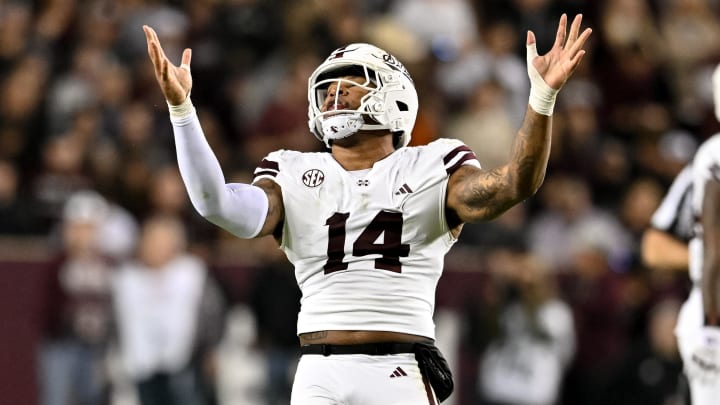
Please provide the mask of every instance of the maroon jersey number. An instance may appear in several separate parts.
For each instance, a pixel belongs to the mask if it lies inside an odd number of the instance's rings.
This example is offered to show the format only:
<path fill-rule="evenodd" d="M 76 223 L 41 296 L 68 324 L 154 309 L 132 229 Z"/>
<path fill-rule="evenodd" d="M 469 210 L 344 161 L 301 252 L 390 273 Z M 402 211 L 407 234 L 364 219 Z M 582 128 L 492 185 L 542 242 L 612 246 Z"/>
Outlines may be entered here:
<path fill-rule="evenodd" d="M 375 268 L 401 273 L 400 257 L 408 257 L 410 248 L 408 244 L 401 244 L 403 220 L 401 212 L 380 211 L 357 238 L 353 244 L 353 256 L 363 256 L 371 254 L 381 254 L 380 258 L 375 259 Z M 328 259 L 324 267 L 325 274 L 347 269 L 348 264 L 343 261 L 345 255 L 344 248 L 346 236 L 346 223 L 350 213 L 335 213 L 325 221 L 328 228 L 328 248 L 327 253 Z M 380 236 L 383 235 L 383 243 L 374 243 Z"/>

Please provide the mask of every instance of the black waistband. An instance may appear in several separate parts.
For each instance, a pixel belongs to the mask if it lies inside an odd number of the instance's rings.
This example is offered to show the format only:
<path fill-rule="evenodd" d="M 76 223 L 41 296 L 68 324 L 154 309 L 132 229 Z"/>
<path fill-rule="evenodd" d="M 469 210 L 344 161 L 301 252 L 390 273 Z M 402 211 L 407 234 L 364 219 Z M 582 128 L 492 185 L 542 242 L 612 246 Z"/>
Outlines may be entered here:
<path fill-rule="evenodd" d="M 414 343 L 400 343 L 384 342 L 382 343 L 361 344 L 351 345 L 315 344 L 301 346 L 301 351 L 302 355 L 311 354 L 328 356 L 333 355 L 348 355 L 353 354 L 376 355 L 387 355 L 405 353 L 414 353 Z"/>

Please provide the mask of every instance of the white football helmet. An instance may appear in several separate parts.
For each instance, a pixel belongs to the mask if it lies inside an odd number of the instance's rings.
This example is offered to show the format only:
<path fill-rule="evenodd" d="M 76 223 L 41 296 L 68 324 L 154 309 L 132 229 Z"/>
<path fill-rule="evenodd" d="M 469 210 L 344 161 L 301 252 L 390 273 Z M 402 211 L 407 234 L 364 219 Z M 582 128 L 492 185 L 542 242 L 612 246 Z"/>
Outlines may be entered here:
<path fill-rule="evenodd" d="M 313 73 L 309 79 L 308 90 L 309 110 L 308 108 L 309 127 L 315 136 L 329 147 L 332 140 L 348 137 L 360 130 L 376 130 L 387 129 L 396 135 L 396 149 L 408 145 L 415 122 L 418 108 L 418 98 L 414 84 L 406 68 L 391 54 L 373 45 L 362 43 L 354 43 L 335 50 Z M 339 86 L 343 80 L 338 78 L 347 75 L 365 77 L 365 82 L 358 85 L 368 91 L 357 110 L 325 111 L 321 111 L 329 86 L 334 83 Z"/>

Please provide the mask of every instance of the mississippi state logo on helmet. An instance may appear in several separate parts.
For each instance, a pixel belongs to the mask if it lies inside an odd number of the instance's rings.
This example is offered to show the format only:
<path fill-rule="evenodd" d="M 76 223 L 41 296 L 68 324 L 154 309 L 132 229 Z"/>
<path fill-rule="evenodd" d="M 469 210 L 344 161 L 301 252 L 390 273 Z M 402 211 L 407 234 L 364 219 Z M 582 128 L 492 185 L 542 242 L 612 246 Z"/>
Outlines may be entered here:
<path fill-rule="evenodd" d="M 373 45 L 362 43 L 353 43 L 337 49 L 317 68 L 309 78 L 308 91 L 309 109 L 308 107 L 309 127 L 312 133 L 329 147 L 332 140 L 347 137 L 360 130 L 388 130 L 397 135 L 396 148 L 407 146 L 415 123 L 418 107 L 418 98 L 414 84 L 406 68 L 391 54 Z M 321 108 L 327 94 L 327 89 L 331 84 L 340 82 L 342 76 L 354 76 L 365 77 L 365 83 L 352 83 L 368 91 L 361 101 L 361 105 L 355 110 L 344 110 L 341 115 L 334 111 L 322 112 Z"/>

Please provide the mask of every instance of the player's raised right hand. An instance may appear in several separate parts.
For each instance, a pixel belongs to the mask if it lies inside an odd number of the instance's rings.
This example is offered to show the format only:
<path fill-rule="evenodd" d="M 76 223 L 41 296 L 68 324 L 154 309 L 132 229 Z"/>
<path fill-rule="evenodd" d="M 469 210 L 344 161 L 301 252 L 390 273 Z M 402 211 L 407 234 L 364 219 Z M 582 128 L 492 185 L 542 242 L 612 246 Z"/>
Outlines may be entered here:
<path fill-rule="evenodd" d="M 186 99 L 189 94 L 192 87 L 192 77 L 190 72 L 191 50 L 187 47 L 183 52 L 180 66 L 176 66 L 171 63 L 165 54 L 160 44 L 157 34 L 151 27 L 144 25 L 143 27 L 146 37 L 149 55 L 154 67 L 155 75 L 159 85 L 166 99 L 170 105 L 179 105 Z"/>

